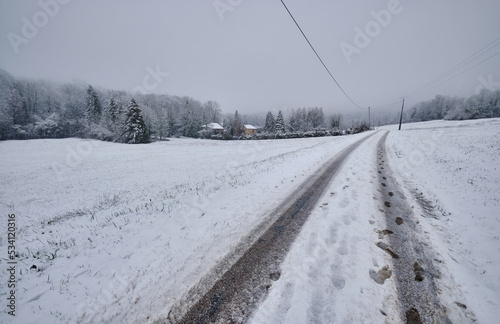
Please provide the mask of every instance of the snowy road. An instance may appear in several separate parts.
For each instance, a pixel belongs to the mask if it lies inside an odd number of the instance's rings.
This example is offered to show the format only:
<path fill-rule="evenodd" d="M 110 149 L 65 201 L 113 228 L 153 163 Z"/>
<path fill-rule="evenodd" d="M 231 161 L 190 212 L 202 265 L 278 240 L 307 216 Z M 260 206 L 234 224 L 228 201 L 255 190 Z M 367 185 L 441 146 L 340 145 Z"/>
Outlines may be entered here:
<path fill-rule="evenodd" d="M 388 132 L 379 132 L 369 139 L 349 157 L 319 201 L 282 265 L 280 280 L 273 284 L 267 298 L 258 308 L 250 321 L 255 324 L 273 323 L 475 323 L 477 317 L 461 303 L 464 299 L 460 284 L 455 282 L 441 256 L 436 250 L 436 242 L 429 240 L 421 226 L 422 205 L 423 201 L 410 192 L 398 174 L 394 173 L 388 163 L 385 140 Z"/>
<path fill-rule="evenodd" d="M 280 280 L 273 284 L 268 297 L 260 306 L 250 321 L 256 324 L 267 323 L 397 323 L 402 321 L 395 281 L 385 279 L 392 279 L 392 257 L 375 244 L 381 241 L 389 245 L 385 231 L 386 225 L 383 194 L 380 188 L 378 172 L 377 146 L 385 132 L 379 132 L 371 137 L 349 156 L 337 175 L 328 185 L 282 265 Z"/>
<path fill-rule="evenodd" d="M 363 138 L 345 149 L 329 161 L 301 185 L 297 191 L 285 199 L 285 203 L 273 212 L 278 218 L 271 224 L 267 224 L 267 229 L 243 255 L 188 312 L 182 319 L 170 318 L 169 321 L 182 323 L 237 322 L 246 321 L 252 311 L 265 296 L 273 281 L 278 281 L 281 275 L 280 266 L 290 247 L 329 183 L 343 164 L 348 156 L 373 134 Z"/>
<path fill-rule="evenodd" d="M 432 252 L 416 233 L 416 218 L 387 161 L 385 142 L 389 132 L 379 132 L 366 137 L 350 146 L 327 163 L 301 185 L 299 190 L 286 199 L 286 203 L 274 212 L 279 216 L 243 255 L 191 308 L 183 317 L 174 311 L 168 323 L 205 323 L 246 322 L 260 302 L 271 292 L 271 296 L 257 312 L 252 321 L 259 323 L 282 322 L 307 323 L 327 323 L 352 321 L 424 323 L 450 323 L 446 309 L 439 300 L 436 279 L 440 277 Z M 385 300 L 373 302 L 369 308 L 356 306 L 356 310 L 338 319 L 335 309 L 348 306 L 341 302 L 343 290 L 347 288 L 349 299 L 356 296 L 351 287 L 363 282 L 359 287 L 359 300 L 366 299 L 365 294 L 377 295 L 377 289 L 386 296 Z M 307 243 L 321 249 L 316 257 L 314 249 L 308 248 L 304 252 L 302 244 L 294 244 L 296 238 L 303 239 L 302 226 L 318 221 L 317 208 L 324 212 L 323 227 L 329 229 L 322 238 L 318 227 L 311 235 L 312 240 L 319 240 L 320 244 L 312 242 Z M 294 272 L 309 266 L 307 273 L 287 279 L 287 265 L 282 265 L 292 245 L 303 258 L 292 267 Z M 350 258 L 357 258 L 370 252 L 371 258 L 356 261 L 356 271 L 362 270 L 358 277 L 353 277 L 352 268 L 337 260 L 349 254 L 350 250 L 359 252 Z M 293 281 L 300 285 L 309 284 L 299 291 L 303 294 L 312 288 L 312 299 L 291 302 Z M 363 193 L 373 197 L 371 206 L 349 206 L 351 201 L 356 204 L 360 187 L 370 187 L 374 191 Z M 343 228 L 338 222 L 340 212 L 345 226 L 352 226 L 361 217 L 367 221 L 345 232 L 339 246 L 335 248 L 337 232 Z M 344 180 L 349 182 L 341 188 L 350 193 L 351 197 L 326 190 L 331 184 Z M 312 307 L 295 314 L 293 309 L 305 305 Z M 277 309 L 267 310 L 269 303 L 277 303 Z M 392 276 L 393 284 L 386 283 L 386 290 L 380 287 Z M 358 168 L 353 170 L 352 166 L 364 160 L 366 165 L 357 164 Z M 363 277 L 373 279 L 370 283 L 361 281 Z M 282 290 L 279 297 L 273 296 L 276 290 Z M 356 232 L 366 233 L 366 237 L 359 237 Z M 285 287 L 280 289 L 280 282 L 286 282 Z M 299 314 L 307 316 L 297 321 Z M 363 196 L 363 204 L 370 200 Z M 373 251 L 373 244 L 381 250 Z M 295 315 L 286 321 L 288 314 Z M 360 209 L 370 207 L 371 211 Z M 462 323 L 467 320 L 461 316 Z"/>

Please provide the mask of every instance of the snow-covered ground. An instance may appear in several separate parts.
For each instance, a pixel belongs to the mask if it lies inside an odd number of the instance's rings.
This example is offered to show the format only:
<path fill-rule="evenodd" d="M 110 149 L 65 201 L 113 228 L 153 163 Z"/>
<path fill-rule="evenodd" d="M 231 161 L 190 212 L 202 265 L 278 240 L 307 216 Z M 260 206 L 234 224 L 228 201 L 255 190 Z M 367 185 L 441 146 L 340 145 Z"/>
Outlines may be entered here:
<path fill-rule="evenodd" d="M 19 254 L 17 269 L 16 318 L 7 315 L 5 306 L 1 307 L 0 322 L 26 323 L 91 322 L 135 323 L 150 322 L 165 316 L 173 305 L 202 278 L 303 181 L 339 151 L 368 134 L 351 136 L 269 141 L 219 141 L 180 139 L 146 145 L 127 145 L 75 139 L 0 142 L 0 216 L 5 218 L 0 224 L 0 299 L 7 299 L 7 217 L 14 212 L 17 224 L 16 248 Z M 396 126 L 383 127 L 390 131 L 387 141 L 389 162 L 412 204 L 422 203 L 420 223 L 422 234 L 442 261 L 443 277 L 437 282 L 449 303 L 460 302 L 482 323 L 495 323 L 500 316 L 500 221 L 499 217 L 500 203 L 500 119 L 456 122 L 440 121 L 404 125 L 399 133 Z M 379 131 L 350 156 L 313 211 L 283 264 L 280 280 L 274 281 L 267 298 L 252 317 L 252 323 L 363 322 L 378 323 L 396 323 L 399 318 L 394 276 L 378 284 L 373 278 L 387 266 L 392 269 L 390 256 L 374 244 L 379 241 L 387 241 L 376 171 L 376 144 L 384 133 Z"/>
<path fill-rule="evenodd" d="M 450 320 L 497 324 L 500 316 L 500 142 L 500 119 L 484 120 L 455 122 L 439 121 L 403 125 L 403 131 L 397 131 L 397 125 L 381 128 L 390 132 L 386 142 L 390 164 L 408 200 L 418 215 L 422 241 L 439 259 L 435 260 L 442 276 L 437 282 L 443 304 L 448 308 Z M 374 144 L 378 138 L 378 134 L 352 155 L 341 172 L 341 176 L 334 179 L 297 239 L 283 264 L 280 280 L 274 284 L 268 297 L 254 315 L 252 323 L 399 323 L 397 295 L 393 276 L 380 285 L 371 279 L 370 273 L 374 274 L 386 266 L 392 271 L 391 261 L 386 253 L 375 247 L 374 243 L 384 238 L 382 231 L 385 227 L 378 183 L 376 183 L 376 157 Z M 456 302 L 467 306 L 466 310 L 461 309 Z M 367 148 L 371 141 L 372 149 Z"/>
<path fill-rule="evenodd" d="M 441 289 L 458 298 L 460 289 L 465 300 L 454 300 L 466 305 L 468 310 L 474 313 L 479 323 L 497 323 L 500 316 L 500 118 L 465 121 L 436 121 L 408 124 L 404 124 L 401 131 L 397 131 L 397 126 L 381 127 L 391 131 L 387 140 L 389 161 L 402 180 L 402 184 L 418 198 L 429 211 L 423 213 L 420 222 L 427 238 L 445 263 Z M 448 287 L 453 280 L 456 286 Z"/>
<path fill-rule="evenodd" d="M 338 175 L 331 183 L 320 200 L 316 209 L 312 212 L 283 264 L 280 280 L 273 284 L 268 297 L 254 315 L 251 323 L 397 323 L 400 317 L 398 308 L 397 295 L 394 279 L 388 279 L 382 284 L 373 280 L 369 273 L 378 273 L 385 265 L 392 272 L 391 256 L 375 245 L 379 241 L 386 239 L 382 233 L 386 226 L 382 205 L 381 195 L 377 190 L 381 184 L 377 181 L 377 144 L 384 133 L 380 132 L 369 139 L 348 158 Z"/>
<path fill-rule="evenodd" d="M 28 323 L 79 322 L 148 322 L 165 315 L 173 304 L 222 258 L 280 202 L 304 180 L 336 153 L 365 135 L 269 141 L 219 141 L 180 139 L 146 145 L 127 145 L 76 139 L 0 142 L 0 213 L 5 218 L 1 228 L 2 253 L 0 271 L 2 287 L 0 298 L 5 300 L 7 292 L 4 285 L 7 281 L 7 215 L 16 214 L 17 232 L 16 248 L 19 254 L 17 269 L 18 288 L 16 317 L 11 319 L 3 305 L 0 322 Z"/>

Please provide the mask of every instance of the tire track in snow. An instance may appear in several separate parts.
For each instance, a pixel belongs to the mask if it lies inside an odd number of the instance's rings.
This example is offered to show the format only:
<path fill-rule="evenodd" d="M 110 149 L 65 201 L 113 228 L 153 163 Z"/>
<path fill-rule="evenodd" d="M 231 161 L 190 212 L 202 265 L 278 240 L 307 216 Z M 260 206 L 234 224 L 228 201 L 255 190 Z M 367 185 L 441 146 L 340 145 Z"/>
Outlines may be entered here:
<path fill-rule="evenodd" d="M 363 142 L 375 134 L 371 134 L 363 138 L 342 151 L 302 185 L 300 190 L 287 199 L 277 210 L 280 216 L 248 250 L 221 277 L 186 313 L 181 315 L 178 310 L 170 313 L 165 321 L 169 323 L 191 323 L 224 322 L 245 322 L 259 303 L 266 295 L 274 280 L 279 279 L 280 274 L 279 267 L 292 244 L 324 190 L 340 168 L 348 156 Z"/>
<path fill-rule="evenodd" d="M 435 280 L 440 277 L 439 272 L 432 262 L 426 250 L 427 243 L 419 240 L 416 235 L 416 218 L 403 192 L 396 181 L 390 168 L 386 163 L 387 159 L 385 144 L 388 132 L 380 140 L 378 145 L 379 175 L 380 188 L 384 202 L 383 210 L 386 218 L 387 229 L 393 232 L 389 236 L 390 246 L 382 242 L 377 242 L 378 246 L 393 256 L 392 260 L 395 274 L 396 282 L 401 309 L 402 321 L 406 323 L 416 324 L 423 323 L 451 323 L 448 317 L 446 309 L 441 303 L 438 296 L 439 292 Z"/>
<path fill-rule="evenodd" d="M 368 273 L 381 269 L 384 265 L 392 265 L 390 256 L 374 245 L 382 230 L 386 227 L 384 214 L 377 211 L 381 200 L 378 189 L 377 172 L 377 147 L 379 140 L 384 133 L 379 133 L 367 141 L 347 158 L 342 168 L 329 185 L 295 241 L 283 264 L 281 280 L 273 285 L 266 300 L 262 302 L 251 318 L 251 324 L 275 323 L 274 319 L 279 318 L 286 323 L 399 323 L 400 313 L 398 306 L 398 298 L 394 278 L 389 278 L 385 283 L 375 282 Z M 277 307 L 282 301 L 286 285 L 291 283 L 295 286 L 291 307 L 285 311 Z"/>

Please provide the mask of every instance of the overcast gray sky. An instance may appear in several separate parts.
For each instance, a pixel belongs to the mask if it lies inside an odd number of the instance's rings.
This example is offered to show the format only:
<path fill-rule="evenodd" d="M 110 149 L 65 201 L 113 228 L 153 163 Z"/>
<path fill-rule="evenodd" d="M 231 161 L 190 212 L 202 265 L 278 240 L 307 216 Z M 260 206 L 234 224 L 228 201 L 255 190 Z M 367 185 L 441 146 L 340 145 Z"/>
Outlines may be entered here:
<path fill-rule="evenodd" d="M 191 96 L 202 101 L 217 100 L 224 112 L 240 111 L 246 113 L 320 105 L 328 113 L 355 108 L 336 86 L 305 41 L 279 0 L 56 0 L 24 1 L 0 0 L 0 67 L 17 76 L 63 81 L 79 80 L 96 86 L 121 90 L 144 89 L 149 92 Z M 376 107 L 394 102 L 431 81 L 500 36 L 500 0 L 336 0 L 285 0 L 286 4 L 334 76 L 350 97 L 361 107 Z M 500 54 L 442 85 L 409 98 L 410 103 L 442 94 L 465 96 L 473 93 L 486 81 L 497 88 L 500 81 Z M 500 51 L 500 46 L 496 46 L 467 66 L 472 66 Z"/>

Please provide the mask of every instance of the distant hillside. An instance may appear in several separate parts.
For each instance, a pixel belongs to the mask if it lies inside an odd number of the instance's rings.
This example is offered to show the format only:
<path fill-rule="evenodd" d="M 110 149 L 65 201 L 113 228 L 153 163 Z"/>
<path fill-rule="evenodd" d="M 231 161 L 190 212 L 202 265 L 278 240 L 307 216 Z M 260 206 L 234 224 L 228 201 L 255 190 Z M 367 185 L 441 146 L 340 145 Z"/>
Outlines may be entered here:
<path fill-rule="evenodd" d="M 94 88 L 87 84 L 79 83 L 71 83 L 61 84 L 40 80 L 35 80 L 16 78 L 0 68 L 0 140 L 11 139 L 58 138 L 74 137 L 91 138 L 114 141 L 122 141 L 123 133 L 127 119 L 125 110 L 130 103 L 132 98 L 137 102 L 149 135 L 161 138 L 175 135 L 190 136 L 196 136 L 201 125 L 212 122 L 218 122 L 220 118 L 220 111 L 219 106 L 214 100 L 203 103 L 192 98 L 166 95 L 145 94 Z"/>

